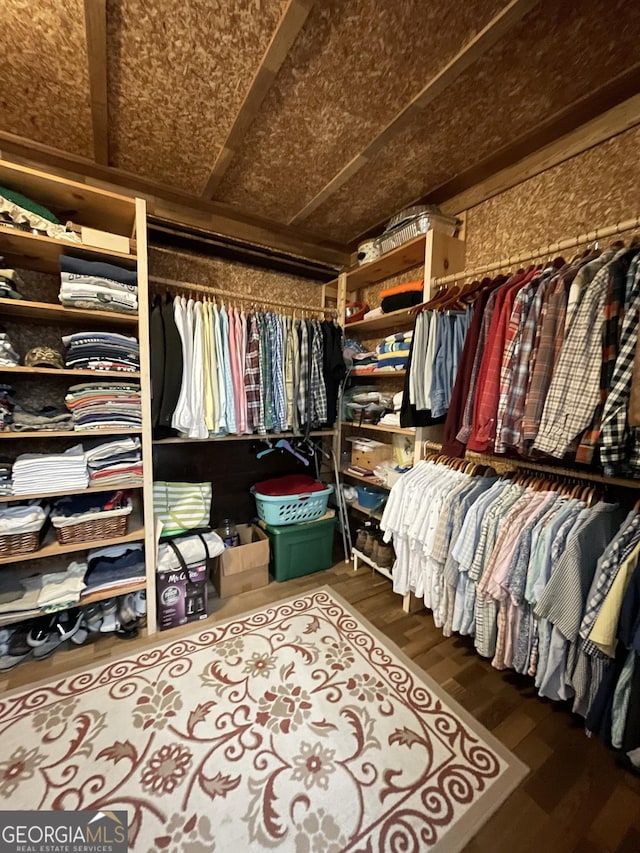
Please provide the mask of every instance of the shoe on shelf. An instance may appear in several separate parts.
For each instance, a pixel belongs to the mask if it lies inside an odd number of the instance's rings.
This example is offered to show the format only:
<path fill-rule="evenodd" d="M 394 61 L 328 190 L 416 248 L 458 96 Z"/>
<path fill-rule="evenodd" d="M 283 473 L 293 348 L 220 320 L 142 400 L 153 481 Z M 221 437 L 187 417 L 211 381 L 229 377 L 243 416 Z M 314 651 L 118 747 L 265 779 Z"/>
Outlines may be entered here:
<path fill-rule="evenodd" d="M 381 541 L 379 544 L 377 551 L 377 565 L 382 568 L 391 569 L 395 561 L 395 554 L 392 545 Z"/>
<path fill-rule="evenodd" d="M 367 530 L 364 528 L 360 528 L 357 533 L 357 539 L 356 537 L 355 547 L 360 553 L 364 553 L 364 550 L 367 539 Z"/>
<path fill-rule="evenodd" d="M 7 653 L 0 658 L 0 671 L 6 671 L 13 668 L 33 654 L 33 649 L 27 642 L 27 638 L 35 620 L 29 620 L 18 626 L 12 634 L 8 642 L 8 646 Z"/>
<path fill-rule="evenodd" d="M 135 608 L 136 616 L 140 618 L 146 616 L 147 611 L 146 590 L 140 590 L 135 593 Z"/>
<path fill-rule="evenodd" d="M 47 658 L 62 647 L 75 636 L 79 630 L 83 617 L 82 613 L 77 607 L 68 610 L 53 614 L 47 635 L 33 648 L 33 656 L 35 660 L 42 660 Z"/>
<path fill-rule="evenodd" d="M 109 633 L 114 632 L 121 626 L 118 617 L 118 606 L 116 598 L 110 598 L 102 601 L 100 604 L 102 616 L 102 622 L 99 629 L 100 633 Z"/>

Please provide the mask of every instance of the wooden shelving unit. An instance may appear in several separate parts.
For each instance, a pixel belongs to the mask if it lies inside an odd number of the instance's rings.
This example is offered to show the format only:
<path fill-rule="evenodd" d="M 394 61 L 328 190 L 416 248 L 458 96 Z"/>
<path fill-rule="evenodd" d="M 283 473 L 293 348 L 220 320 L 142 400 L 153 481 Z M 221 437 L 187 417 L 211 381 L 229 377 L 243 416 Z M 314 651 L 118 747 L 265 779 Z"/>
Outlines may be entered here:
<path fill-rule="evenodd" d="M 131 372 L 108 370 L 100 370 L 34 367 L 20 366 L 0 366 L 0 374 L 11 374 L 29 376 L 49 376 L 72 377 L 100 379 L 115 379 L 126 380 L 139 379 L 141 375 L 139 371 Z"/>
<path fill-rule="evenodd" d="M 369 424 L 365 423 L 361 424 L 357 424 L 349 421 L 342 421 L 341 426 L 345 428 L 350 428 L 356 430 L 369 430 L 373 431 L 404 435 L 415 437 L 416 432 L 415 428 L 406 428 L 390 426 L 382 424 Z"/>
<path fill-rule="evenodd" d="M 220 436 L 213 436 L 202 439 L 185 437 L 171 437 L 163 439 L 157 439 L 152 442 L 156 445 L 194 443 L 257 440 L 277 440 L 281 438 L 294 438 L 299 436 L 292 432 L 281 432 L 279 433 L 268 433 L 264 435 L 256 433 L 244 434 L 238 435 L 232 434 Z M 336 430 L 330 429 L 325 430 L 316 430 L 309 433 L 310 437 L 332 436 L 336 436 Z"/>
<path fill-rule="evenodd" d="M 64 254 L 87 259 L 114 263 L 121 266 L 134 267 L 137 259 L 135 255 L 97 248 L 82 243 L 40 235 L 6 226 L 0 225 L 0 253 L 10 265 L 21 265 L 33 270 L 55 274 L 59 272 L 60 255 Z"/>
<path fill-rule="evenodd" d="M 0 440 L 5 439 L 25 439 L 29 438 L 33 439 L 64 438 L 64 437 L 77 439 L 91 437 L 96 437 L 124 435 L 138 435 L 142 434 L 142 429 L 125 427 L 117 429 L 65 430 L 58 431 L 50 430 L 23 432 L 6 430 L 0 431 Z"/>
<path fill-rule="evenodd" d="M 403 370 L 387 371 L 379 371 L 363 373 L 358 373 L 350 370 L 349 378 L 366 379 L 372 379 L 377 380 L 387 378 L 387 379 L 404 378 L 406 375 L 406 370 L 402 369 Z"/>
<path fill-rule="evenodd" d="M 426 235 L 421 235 L 395 249 L 386 253 L 376 260 L 353 269 L 347 273 L 347 290 L 352 291 L 372 285 L 424 263 Z"/>
<path fill-rule="evenodd" d="M 117 486 L 90 486 L 84 489 L 60 490 L 54 493 L 48 492 L 41 492 L 16 495 L 0 496 L 0 503 L 6 503 L 14 501 L 25 501 L 42 499 L 92 493 L 101 493 L 120 490 L 139 490 L 143 488 L 142 483 L 135 483 L 131 484 L 120 484 Z"/>
<path fill-rule="evenodd" d="M 4 557 L 0 557 L 0 565 L 6 565 L 22 561 L 30 561 L 56 557 L 67 554 L 110 546 L 143 541 L 145 531 L 142 521 L 140 517 L 130 519 L 129 531 L 123 536 L 72 544 L 62 544 L 57 541 L 54 528 L 50 529 L 46 535 L 44 543 L 39 550 L 27 554 Z"/>
<path fill-rule="evenodd" d="M 356 502 L 349 505 L 351 509 L 367 517 L 380 521 L 382 517 L 382 512 L 368 509 L 362 506 Z"/>
<path fill-rule="evenodd" d="M 91 330 L 117 330 L 136 336 L 139 342 L 141 370 L 136 372 L 16 367 L 0 368 L 4 382 L 17 377 L 52 382 L 52 377 L 72 379 L 69 384 L 106 381 L 133 382 L 141 388 L 142 428 L 129 427 L 83 430 L 35 430 L 28 432 L 1 431 L 0 438 L 9 442 L 2 451 L 13 458 L 23 451 L 20 442 L 38 441 L 53 448 L 59 444 L 53 441 L 64 437 L 74 444 L 89 439 L 100 441 L 119 436 L 141 435 L 143 467 L 143 478 L 129 485 L 109 486 L 98 485 L 51 494 L 45 490 L 25 495 L 0 495 L 0 504 L 73 494 L 107 492 L 119 488 L 130 488 L 136 491 L 136 506 L 129 520 L 129 529 L 126 535 L 65 545 L 58 543 L 53 527 L 47 533 L 42 547 L 34 553 L 0 558 L 4 574 L 14 564 L 16 572 L 33 571 L 32 565 L 43 571 L 62 571 L 66 563 L 65 557 L 99 547 L 144 542 L 146 558 L 145 581 L 125 584 L 82 596 L 79 605 L 143 589 L 151 603 L 155 602 L 155 533 L 153 521 L 152 460 L 149 358 L 147 239 L 146 202 L 142 199 L 125 196 L 12 163 L 0 161 L 0 185 L 15 189 L 52 210 L 63 221 L 70 220 L 76 225 L 98 229 L 128 240 L 131 253 L 103 249 L 86 244 L 31 233 L 0 224 L 0 253 L 13 268 L 58 275 L 61 255 L 114 264 L 136 272 L 138 288 L 138 313 L 129 313 L 64 307 L 58 303 L 0 298 L 0 317 L 15 324 L 19 340 L 21 324 L 84 328 Z M 40 612 L 0 614 L 0 624 L 16 623 Z M 153 636 L 157 629 L 155 606 L 147 613 L 148 633 Z M 74 667 L 74 655 L 70 653 L 68 666 Z"/>
<path fill-rule="evenodd" d="M 390 491 L 390 487 L 386 486 L 378 479 L 374 477 L 364 477 L 357 474 L 351 473 L 346 469 L 343 469 L 340 473 L 345 477 L 353 479 L 357 481 L 383 490 Z"/>
<path fill-rule="evenodd" d="M 91 324 L 92 327 L 107 325 L 112 327 L 127 326 L 138 327 L 138 314 L 124 314 L 110 311 L 88 310 L 69 308 L 52 303 L 42 303 L 25 300 L 19 300 L 0 298 L 0 315 L 5 319 L 24 319 L 36 322 L 56 325 L 60 324 L 77 325 Z"/>
<path fill-rule="evenodd" d="M 352 555 L 354 563 L 354 571 L 358 571 L 358 560 L 368 565 L 381 575 L 390 580 L 393 580 L 393 576 L 391 570 L 377 565 L 372 559 L 353 547 L 352 551 Z"/>
<path fill-rule="evenodd" d="M 414 321 L 414 316 L 409 308 L 392 312 L 367 320 L 356 321 L 345 326 L 345 336 L 349 337 L 352 331 L 365 336 L 370 332 L 379 332 L 383 330 L 398 330 L 410 327 Z"/>
<path fill-rule="evenodd" d="M 113 587 L 84 595 L 81 595 L 80 599 L 75 606 L 83 606 L 103 601 L 109 598 L 136 592 L 146 588 L 146 581 L 139 581 Z M 19 623 L 27 619 L 37 617 L 41 615 L 48 615 L 39 609 L 34 609 L 27 611 L 23 611 L 18 614 L 14 614 L 4 615 L 0 612 L 0 627 L 4 627 Z"/>

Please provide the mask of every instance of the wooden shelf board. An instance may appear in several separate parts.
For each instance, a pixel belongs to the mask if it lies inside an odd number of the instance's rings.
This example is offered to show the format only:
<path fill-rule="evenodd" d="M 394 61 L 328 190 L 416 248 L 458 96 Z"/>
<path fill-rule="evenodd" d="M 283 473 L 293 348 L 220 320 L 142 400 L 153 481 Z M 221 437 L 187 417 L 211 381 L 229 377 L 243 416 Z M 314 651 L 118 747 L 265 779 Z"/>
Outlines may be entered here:
<path fill-rule="evenodd" d="M 47 375 L 89 377 L 99 378 L 134 379 L 139 379 L 141 375 L 139 371 L 130 372 L 107 370 L 72 369 L 62 368 L 64 369 L 38 367 L 16 366 L 0 366 L 0 373 L 5 374 L 17 374 L 30 376 Z"/>
<path fill-rule="evenodd" d="M 12 266 L 55 274 L 59 274 L 59 256 L 65 254 L 90 260 L 99 260 L 133 268 L 136 263 L 136 255 L 98 248 L 85 244 L 54 238 L 0 225 L 0 253 Z"/>
<path fill-rule="evenodd" d="M 389 569 L 378 566 L 372 559 L 356 549 L 352 547 L 352 554 L 356 556 L 361 561 L 372 567 L 377 572 L 388 579 L 393 580 L 392 572 Z"/>
<path fill-rule="evenodd" d="M 74 439 L 92 437 L 101 437 L 107 435 L 125 435 L 142 434 L 142 429 L 123 428 L 119 429 L 68 430 L 64 431 L 59 431 L 47 430 L 28 432 L 22 432 L 6 430 L 0 431 L 0 439 L 57 438 L 70 437 Z"/>
<path fill-rule="evenodd" d="M 105 600 L 110 598 L 135 592 L 146 589 L 146 581 L 138 581 L 132 583 L 83 595 L 77 603 L 72 604 L 70 608 L 64 609 L 71 609 L 71 607 L 80 607 Z M 54 615 L 51 613 L 46 613 L 37 608 L 32 610 L 15 613 L 0 614 L 0 627 L 3 627 L 15 624 L 43 615 Z"/>
<path fill-rule="evenodd" d="M 107 311 L 75 309 L 52 303 L 46 303 L 0 298 L 0 316 L 5 320 L 15 318 L 32 320 L 37 322 L 53 324 L 64 323 L 77 325 L 87 323 L 114 326 L 138 326 L 139 314 L 125 314 Z M 0 253 L 2 248 L 0 244 Z"/>
<path fill-rule="evenodd" d="M 59 497 L 79 494 L 96 493 L 101 493 L 120 490 L 138 490 L 143 488 L 143 483 L 136 483 L 134 484 L 120 484 L 116 486 L 92 486 L 81 489 L 76 489 L 51 492 L 44 492 L 16 495 L 0 496 L 0 503 L 5 503 L 13 501 L 23 501 L 54 497 Z"/>
<path fill-rule="evenodd" d="M 37 200 L 57 214 L 61 221 L 71 220 L 75 223 L 128 236 L 132 233 L 135 217 L 135 198 L 119 194 L 103 188 L 74 181 L 30 167 L 6 161 L 0 161 L 0 185 L 8 187 Z"/>
<path fill-rule="evenodd" d="M 386 486 L 378 479 L 374 477 L 365 477 L 348 472 L 345 468 L 340 472 L 344 476 L 369 485 L 374 486 L 383 490 L 390 491 L 390 487 Z"/>
<path fill-rule="evenodd" d="M 39 550 L 26 554 L 0 557 L 0 566 L 25 561 L 55 557 L 69 553 L 122 544 L 139 542 L 144 540 L 144 528 L 140 519 L 134 519 L 130 521 L 128 533 L 123 536 L 65 545 L 58 542 L 53 527 L 48 531 L 45 537 L 45 542 Z"/>
<path fill-rule="evenodd" d="M 350 508 L 370 518 L 380 521 L 382 517 L 382 513 L 378 511 L 372 511 L 360 505 L 357 502 L 355 503 L 348 504 L 349 508 Z"/>
<path fill-rule="evenodd" d="M 360 429 L 376 431 L 410 436 L 415 438 L 415 428 L 407 428 L 397 427 L 379 424 L 378 425 L 362 423 L 364 424 L 358 424 L 348 421 L 342 421 L 342 426 L 358 430 Z"/>
<path fill-rule="evenodd" d="M 351 370 L 348 374 L 348 378 L 368 379 L 372 379 L 376 380 L 384 378 L 388 378 L 405 377 L 407 371 L 403 369 L 402 370 L 388 371 L 381 371 L 365 373 L 355 373 Z"/>
<path fill-rule="evenodd" d="M 420 235 L 397 248 L 384 254 L 374 261 L 356 268 L 347 273 L 347 291 L 353 291 L 371 285 L 415 267 L 424 264 L 426 235 Z"/>
<path fill-rule="evenodd" d="M 415 315 L 411 314 L 409 309 L 401 309 L 372 319 L 359 321 L 345 325 L 345 336 L 349 338 L 349 332 L 354 330 L 361 334 L 386 329 L 396 329 L 411 326 L 415 319 Z"/>
<path fill-rule="evenodd" d="M 248 434 L 236 435 L 214 436 L 203 439 L 184 437 L 171 437 L 163 439 L 157 439 L 153 441 L 154 445 L 191 443 L 202 442 L 219 442 L 245 440 L 260 440 L 286 438 L 298 438 L 303 437 L 290 432 L 283 432 L 279 433 L 269 433 L 265 435 L 261 435 L 256 433 Z M 325 430 L 318 430 L 309 432 L 311 437 L 329 436 L 334 436 L 337 431 L 330 429 Z"/>

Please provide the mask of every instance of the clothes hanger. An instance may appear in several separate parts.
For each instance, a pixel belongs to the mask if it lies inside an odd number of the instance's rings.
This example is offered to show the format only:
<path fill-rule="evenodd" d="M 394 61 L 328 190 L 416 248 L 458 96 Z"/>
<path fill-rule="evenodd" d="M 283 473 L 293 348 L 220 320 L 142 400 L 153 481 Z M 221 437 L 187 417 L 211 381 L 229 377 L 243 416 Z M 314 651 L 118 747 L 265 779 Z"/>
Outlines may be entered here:
<path fill-rule="evenodd" d="M 275 448 L 281 449 L 286 451 L 290 453 L 299 460 L 306 466 L 310 465 L 309 464 L 309 459 L 295 450 L 287 439 L 281 439 L 276 442 Z"/>

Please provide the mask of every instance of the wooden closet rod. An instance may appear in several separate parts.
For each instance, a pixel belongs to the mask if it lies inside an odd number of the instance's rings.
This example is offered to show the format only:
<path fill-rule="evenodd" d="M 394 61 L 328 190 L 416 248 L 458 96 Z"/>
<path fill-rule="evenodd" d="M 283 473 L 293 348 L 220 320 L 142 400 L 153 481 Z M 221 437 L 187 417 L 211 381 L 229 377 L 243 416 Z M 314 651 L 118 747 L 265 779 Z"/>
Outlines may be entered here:
<path fill-rule="evenodd" d="M 271 305 L 281 308 L 291 308 L 313 313 L 335 313 L 334 309 L 326 309 L 320 306 L 312 306 L 261 298 L 244 293 L 223 290 L 216 287 L 149 275 L 148 279 L 150 283 L 163 287 L 179 289 L 185 291 L 195 291 L 213 296 L 220 296 L 237 300 L 251 304 Z"/>
<path fill-rule="evenodd" d="M 524 262 L 550 255 L 619 234 L 640 227 L 640 216 L 620 222 L 615 225 L 595 229 L 591 232 L 587 232 L 576 237 L 564 239 L 525 253 L 508 257 L 503 260 L 468 270 L 433 279 L 432 283 L 437 286 L 455 282 L 465 279 L 471 280 L 478 275 L 518 265 Z"/>

